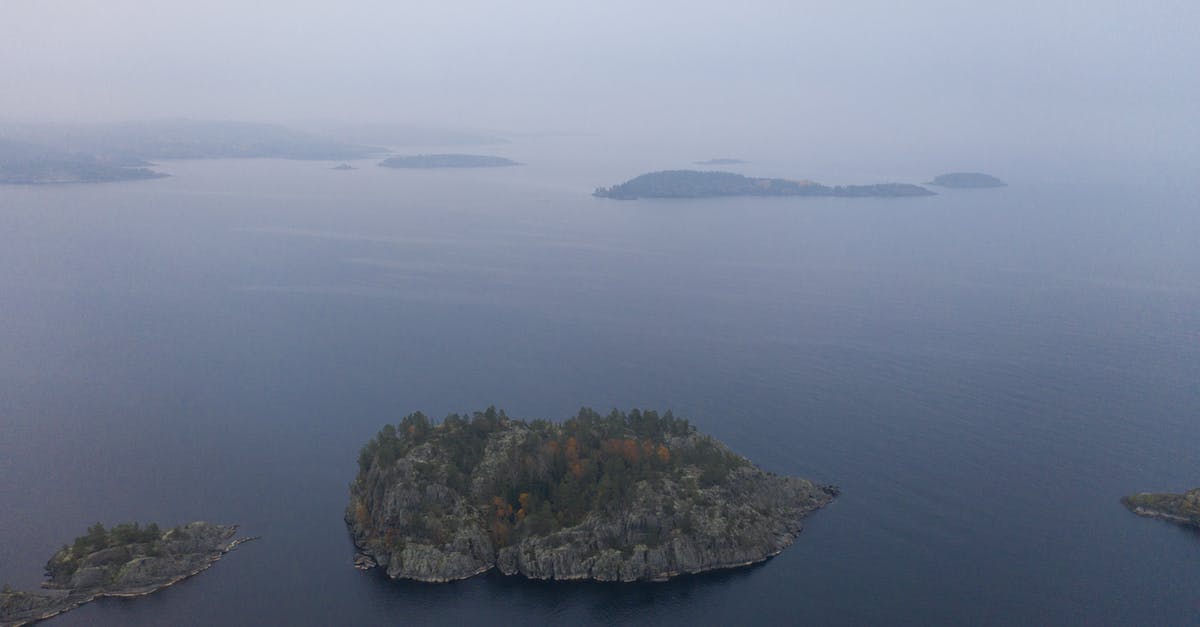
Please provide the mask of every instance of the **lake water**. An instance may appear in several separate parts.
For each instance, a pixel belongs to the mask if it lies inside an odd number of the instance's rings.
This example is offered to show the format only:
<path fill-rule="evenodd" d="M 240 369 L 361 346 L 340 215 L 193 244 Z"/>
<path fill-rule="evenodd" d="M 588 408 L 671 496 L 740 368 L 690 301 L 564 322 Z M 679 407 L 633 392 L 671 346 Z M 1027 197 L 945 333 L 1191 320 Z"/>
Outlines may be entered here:
<path fill-rule="evenodd" d="M 327 170 L 333 164 L 266 160 L 166 162 L 167 180 L 86 186 L 0 187 L 0 581 L 35 588 L 46 557 L 93 522 L 213 520 L 262 536 L 194 579 L 144 599 L 99 601 L 54 620 L 57 625 L 355 624 L 509 621 L 579 623 L 1055 624 L 1200 623 L 1200 535 L 1124 511 L 1122 494 L 1200 487 L 1200 197 L 1193 188 L 1025 174 L 1005 189 L 952 191 L 920 199 L 731 199 L 623 202 L 591 198 L 587 192 L 647 170 L 713 156 L 660 149 L 623 160 L 613 148 L 572 149 L 574 140 L 547 138 L 496 149 L 530 164 L 517 168 L 457 171 Z M 519 417 L 567 418 L 580 407 L 672 409 L 768 470 L 839 484 L 843 495 L 812 518 L 794 546 L 762 566 L 656 584 L 533 583 L 492 574 L 448 585 L 401 583 L 351 568 L 352 548 L 341 518 L 359 447 L 383 424 L 417 409 L 436 416 L 493 405 Z M 937 170 L 824 173 L 782 156 L 741 170 L 769 175 L 802 173 L 832 183 L 927 179 Z"/>

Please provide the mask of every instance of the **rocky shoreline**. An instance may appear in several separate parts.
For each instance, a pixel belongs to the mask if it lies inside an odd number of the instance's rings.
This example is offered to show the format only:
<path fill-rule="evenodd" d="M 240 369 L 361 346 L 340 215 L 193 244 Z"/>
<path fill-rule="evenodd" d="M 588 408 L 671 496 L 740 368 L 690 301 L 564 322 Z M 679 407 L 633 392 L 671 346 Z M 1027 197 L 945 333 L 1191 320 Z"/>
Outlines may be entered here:
<path fill-rule="evenodd" d="M 1133 513 L 1140 516 L 1164 520 L 1184 526 L 1200 528 L 1200 487 L 1182 494 L 1164 493 L 1142 493 L 1122 498 L 1122 503 Z"/>
<path fill-rule="evenodd" d="M 163 533 L 162 546 L 154 545 L 153 550 L 162 554 L 154 556 L 138 556 L 123 562 L 117 556 L 123 551 L 131 557 L 138 552 L 132 547 L 116 547 L 90 554 L 82 562 L 90 565 L 67 582 L 46 581 L 41 585 L 50 592 L 6 591 L 0 595 L 0 626 L 9 627 L 31 624 L 52 618 L 103 597 L 131 598 L 145 596 L 174 585 L 204 571 L 242 544 L 260 538 L 256 536 L 233 539 L 237 525 L 222 526 L 203 522 L 195 522 Z M 106 582 L 96 583 L 100 574 L 106 575 Z M 179 537 L 178 530 L 183 530 L 187 537 Z"/>
<path fill-rule="evenodd" d="M 353 564 L 360 569 L 383 568 L 390 578 L 436 583 L 465 579 L 493 570 L 539 580 L 664 581 L 677 576 L 745 566 L 768 560 L 792 544 L 802 529 L 802 519 L 834 500 L 838 488 L 765 472 L 716 441 L 689 428 L 655 438 L 630 432 L 604 440 L 595 433 L 614 434 L 622 418 L 590 419 L 606 427 L 535 424 L 500 417 L 488 431 L 479 459 L 472 460 L 465 477 L 457 478 L 454 460 L 458 429 L 483 431 L 478 418 L 475 427 L 433 427 L 426 439 L 397 437 L 402 454 L 395 459 L 363 459 L 363 470 L 353 486 L 346 521 L 357 549 Z M 602 486 L 597 503 L 574 517 L 556 502 L 590 490 L 588 480 Z M 612 477 L 588 476 L 586 468 L 622 468 L 620 456 L 638 459 L 641 466 L 628 465 L 625 487 L 604 492 Z M 574 442 L 591 438 L 603 444 L 596 451 Z M 571 469 L 561 478 L 553 474 L 555 464 Z M 569 489 L 556 491 L 544 488 L 558 480 Z M 651 452 L 658 460 L 649 463 L 638 451 Z"/>

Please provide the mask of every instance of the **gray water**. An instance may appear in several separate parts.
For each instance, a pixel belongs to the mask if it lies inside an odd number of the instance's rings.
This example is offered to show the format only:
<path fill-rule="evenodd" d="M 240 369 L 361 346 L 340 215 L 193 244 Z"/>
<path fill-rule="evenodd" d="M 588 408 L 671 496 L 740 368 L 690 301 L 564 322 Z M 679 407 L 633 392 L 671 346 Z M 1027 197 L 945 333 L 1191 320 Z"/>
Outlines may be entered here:
<path fill-rule="evenodd" d="M 889 624 L 1184 624 L 1200 622 L 1200 535 L 1126 513 L 1117 499 L 1138 490 L 1179 491 L 1200 485 L 1200 225 L 1196 190 L 1130 181 L 1027 176 L 1005 189 L 951 191 L 920 199 L 731 199 L 621 202 L 591 198 L 588 191 L 655 167 L 681 167 L 708 154 L 642 155 L 629 162 L 595 150 L 580 158 L 565 139 L 508 149 L 525 167 L 468 171 L 326 170 L 330 164 L 265 160 L 168 162 L 169 180 L 86 186 L 0 187 L 0 581 L 35 588 L 46 557 L 93 522 L 213 520 L 261 536 L 198 577 L 145 599 L 99 601 L 54 620 L 59 625 L 342 624 L 510 621 Z M 579 407 L 672 409 L 767 469 L 841 485 L 843 496 L 813 517 L 794 546 L 762 566 L 650 585 L 547 584 L 489 575 L 445 586 L 403 583 L 351 569 L 352 549 L 341 518 L 359 447 L 384 423 L 418 409 L 435 416 L 490 406 L 520 417 L 567 418 Z M 811 176 L 830 183 L 921 179 L 915 171 L 814 172 L 781 156 L 746 172 Z"/>

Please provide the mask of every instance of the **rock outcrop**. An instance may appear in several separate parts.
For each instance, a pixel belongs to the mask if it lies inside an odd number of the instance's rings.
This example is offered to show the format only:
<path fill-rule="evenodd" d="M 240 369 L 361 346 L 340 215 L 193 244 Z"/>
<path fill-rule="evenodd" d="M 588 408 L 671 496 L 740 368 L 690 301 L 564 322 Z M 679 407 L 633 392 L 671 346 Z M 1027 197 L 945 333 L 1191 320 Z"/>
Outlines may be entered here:
<path fill-rule="evenodd" d="M 99 524 L 71 545 L 59 550 L 47 564 L 49 579 L 41 585 L 51 592 L 37 593 L 5 589 L 0 595 L 0 626 L 22 625 L 44 620 L 104 596 L 129 597 L 146 595 L 174 584 L 205 570 L 239 545 L 254 538 L 234 539 L 237 527 L 194 522 L 159 534 L 156 527 L 143 529 L 130 525 L 122 525 L 107 533 Z"/>
<path fill-rule="evenodd" d="M 1142 493 L 1122 498 L 1122 503 L 1132 512 L 1141 516 L 1159 518 L 1182 525 L 1200 528 L 1200 487 L 1182 494 L 1162 493 Z"/>
<path fill-rule="evenodd" d="M 565 424 L 511 420 L 500 413 L 478 413 L 469 422 L 456 416 L 434 427 L 425 422 L 386 429 L 365 448 L 345 518 L 360 552 L 355 565 L 365 569 L 376 563 L 392 578 L 439 582 L 462 579 L 497 568 L 503 573 L 537 579 L 621 581 L 664 580 L 678 575 L 748 565 L 772 557 L 794 542 L 805 516 L 832 501 L 838 489 L 765 472 L 673 416 L 636 412 L 601 417 L 586 410 Z"/>

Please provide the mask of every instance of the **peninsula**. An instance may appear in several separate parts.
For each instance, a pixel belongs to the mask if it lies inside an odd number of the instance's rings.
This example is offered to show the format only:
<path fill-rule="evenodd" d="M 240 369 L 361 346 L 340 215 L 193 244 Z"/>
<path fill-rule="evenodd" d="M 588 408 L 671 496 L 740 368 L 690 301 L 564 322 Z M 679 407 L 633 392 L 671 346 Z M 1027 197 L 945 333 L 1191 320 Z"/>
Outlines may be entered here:
<path fill-rule="evenodd" d="M 715 171 L 673 170 L 644 174 L 619 185 L 597 188 L 593 195 L 599 197 L 625 200 L 641 198 L 691 198 L 745 196 L 825 196 L 848 197 L 894 197 L 927 196 L 935 193 L 919 186 L 901 183 L 887 183 L 868 185 L 828 186 L 806 180 L 748 177 L 735 173 Z"/>
<path fill-rule="evenodd" d="M 405 417 L 398 425 L 387 425 L 359 452 L 359 471 L 351 487 L 346 520 L 359 552 L 354 561 L 359 568 L 383 568 L 390 577 L 437 583 L 467 578 L 490 570 L 542 580 L 661 581 L 678 575 L 749 565 L 775 556 L 794 541 L 806 516 L 834 500 L 838 488 L 766 472 L 673 414 L 637 410 L 600 415 L 586 408 L 564 423 L 516 420 L 491 407 L 470 416 L 451 415 L 436 424 L 419 412 Z"/>
<path fill-rule="evenodd" d="M 51 557 L 46 566 L 48 580 L 42 584 L 49 592 L 26 592 L 13 590 L 6 585 L 0 595 L 0 625 L 23 625 L 50 618 L 101 597 L 135 597 L 152 593 L 203 571 L 239 545 L 254 538 L 234 539 L 237 527 L 194 522 L 162 532 L 155 523 L 142 528 L 136 523 L 115 525 L 111 530 L 98 523 L 89 528 L 87 534 L 76 538 L 71 545 L 65 545 Z"/>
<path fill-rule="evenodd" d="M 386 159 L 378 165 L 385 167 L 398 168 L 469 168 L 514 166 L 522 164 L 506 158 L 493 156 L 462 154 L 424 154 L 420 155 L 398 156 Z"/>
<path fill-rule="evenodd" d="M 1134 513 L 1141 516 L 1158 518 L 1185 526 L 1200 527 L 1200 487 L 1182 494 L 1162 493 L 1142 493 L 1122 498 L 1122 503 Z"/>
<path fill-rule="evenodd" d="M 0 124 L 0 137 L 50 147 L 60 151 L 88 153 L 106 160 L 137 160 L 244 158 L 275 158 L 305 160 L 342 160 L 359 159 L 384 152 L 383 148 L 349 144 L 339 140 L 278 125 L 249 122 L 182 119 L 152 119 L 128 122 L 69 124 Z"/>
<path fill-rule="evenodd" d="M 938 176 L 928 184 L 951 188 L 980 188 L 1003 187 L 1008 185 L 999 179 L 990 175 L 981 173 L 961 172 L 943 174 Z"/>
<path fill-rule="evenodd" d="M 145 162 L 110 158 L 100 158 L 86 153 L 71 153 L 47 147 L 24 142 L 0 139 L 0 184 L 20 184 L 25 185 L 108 182 L 160 178 L 168 175 L 141 167 Z"/>

